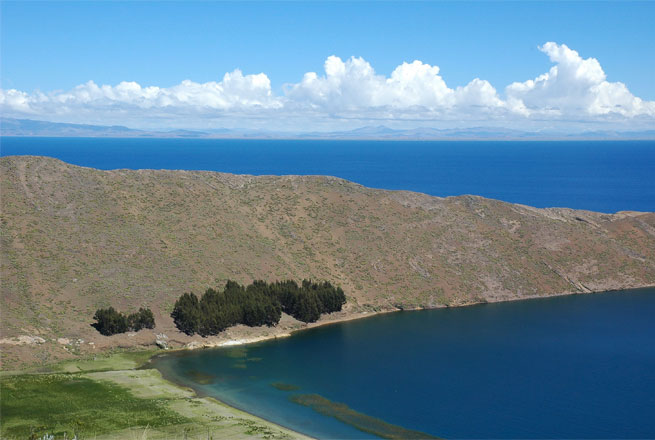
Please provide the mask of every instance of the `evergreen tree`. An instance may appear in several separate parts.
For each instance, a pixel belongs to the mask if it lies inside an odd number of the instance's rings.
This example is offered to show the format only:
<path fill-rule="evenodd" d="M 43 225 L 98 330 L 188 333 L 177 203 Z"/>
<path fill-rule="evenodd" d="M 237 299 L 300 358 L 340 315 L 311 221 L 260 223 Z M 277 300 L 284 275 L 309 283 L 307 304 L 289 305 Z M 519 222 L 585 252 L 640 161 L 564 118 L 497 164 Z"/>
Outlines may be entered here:
<path fill-rule="evenodd" d="M 176 302 L 172 314 L 171 314 L 178 329 L 186 334 L 191 335 L 199 331 L 201 316 L 198 298 L 192 293 L 184 293 Z"/>
<path fill-rule="evenodd" d="M 145 328 L 152 329 L 155 325 L 153 313 L 150 309 L 140 308 L 138 312 L 128 315 L 128 326 L 130 330 L 134 331 L 138 331 Z"/>
<path fill-rule="evenodd" d="M 298 296 L 298 300 L 294 316 L 294 318 L 304 322 L 316 322 L 320 317 L 321 312 L 318 299 L 314 291 L 308 290 L 303 290 L 301 294 Z"/>
<path fill-rule="evenodd" d="M 97 322 L 93 326 L 103 335 L 107 336 L 128 331 L 128 321 L 126 316 L 116 311 L 112 306 L 106 309 L 98 309 L 93 317 Z"/>

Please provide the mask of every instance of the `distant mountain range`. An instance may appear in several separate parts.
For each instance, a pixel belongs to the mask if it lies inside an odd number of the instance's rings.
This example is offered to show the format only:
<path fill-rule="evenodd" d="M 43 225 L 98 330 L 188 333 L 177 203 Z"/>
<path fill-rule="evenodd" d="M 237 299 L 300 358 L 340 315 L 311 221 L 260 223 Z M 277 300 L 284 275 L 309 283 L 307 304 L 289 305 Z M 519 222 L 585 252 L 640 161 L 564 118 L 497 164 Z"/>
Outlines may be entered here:
<path fill-rule="evenodd" d="M 52 122 L 24 119 L 0 118 L 0 135 L 5 136 L 72 137 L 115 137 L 138 138 L 204 138 L 227 139 L 322 139 L 345 140 L 577 140 L 616 139 L 635 140 L 639 139 L 655 140 L 655 130 L 633 131 L 590 131 L 572 134 L 552 131 L 533 132 L 501 128 L 483 127 L 441 129 L 422 127 L 410 129 L 394 129 L 384 126 L 368 126 L 346 131 L 322 132 L 300 132 L 296 133 L 247 129 L 228 129 L 192 130 L 178 129 L 167 131 L 133 129 L 123 126 L 109 126 Z"/>

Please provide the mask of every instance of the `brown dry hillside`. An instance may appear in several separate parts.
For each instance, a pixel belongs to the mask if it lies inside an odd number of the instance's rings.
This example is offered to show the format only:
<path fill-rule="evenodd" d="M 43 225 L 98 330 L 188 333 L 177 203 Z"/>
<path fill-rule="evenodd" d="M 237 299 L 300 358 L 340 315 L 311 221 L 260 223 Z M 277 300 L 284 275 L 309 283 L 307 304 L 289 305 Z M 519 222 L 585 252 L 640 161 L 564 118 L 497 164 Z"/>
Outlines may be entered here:
<path fill-rule="evenodd" d="M 655 213 L 620 213 L 612 215 L 566 209 L 539 209 L 471 196 L 439 198 L 416 193 L 370 189 L 338 178 L 309 176 L 259 177 L 188 171 L 123 170 L 103 171 L 70 165 L 51 158 L 22 156 L 1 158 L 2 236 L 2 316 L 0 341 L 5 366 L 54 359 L 109 346 L 152 343 L 155 335 L 104 338 L 89 326 L 95 308 L 112 305 L 125 312 L 143 305 L 153 308 L 160 330 L 183 343 L 190 341 L 176 332 L 168 315 L 177 296 L 187 291 L 201 292 L 230 278 L 246 283 L 254 279 L 310 278 L 331 280 L 344 287 L 349 298 L 345 316 L 364 311 L 466 304 L 572 292 L 583 292 L 655 285 Z M 19 336 L 37 336 L 45 340 L 30 341 Z"/>

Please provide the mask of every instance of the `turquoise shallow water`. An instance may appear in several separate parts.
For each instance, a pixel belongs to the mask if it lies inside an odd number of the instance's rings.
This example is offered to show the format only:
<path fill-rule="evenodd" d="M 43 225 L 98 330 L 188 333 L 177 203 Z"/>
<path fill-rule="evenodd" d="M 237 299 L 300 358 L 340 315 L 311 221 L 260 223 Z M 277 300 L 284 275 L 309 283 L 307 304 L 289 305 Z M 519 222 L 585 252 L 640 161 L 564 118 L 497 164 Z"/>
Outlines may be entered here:
<path fill-rule="evenodd" d="M 438 310 L 392 313 L 300 332 L 289 338 L 240 347 L 197 351 L 161 357 L 154 364 L 168 377 L 238 407 L 291 428 L 320 438 L 362 438 L 371 436 L 291 401 L 288 396 L 311 392 L 348 405 L 352 409 L 403 427 L 449 438 L 655 438 L 655 288 L 597 294 L 579 295 Z M 300 387 L 294 391 L 281 391 L 270 385 L 276 381 Z M 213 383 L 196 383 L 207 375 L 213 376 Z"/>

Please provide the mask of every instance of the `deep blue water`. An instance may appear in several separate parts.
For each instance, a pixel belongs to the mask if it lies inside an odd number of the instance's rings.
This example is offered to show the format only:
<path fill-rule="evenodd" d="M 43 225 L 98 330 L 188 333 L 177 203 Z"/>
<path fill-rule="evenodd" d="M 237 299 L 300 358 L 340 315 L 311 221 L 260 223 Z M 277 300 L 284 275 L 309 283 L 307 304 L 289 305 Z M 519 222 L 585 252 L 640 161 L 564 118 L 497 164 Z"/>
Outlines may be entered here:
<path fill-rule="evenodd" d="M 287 338 L 243 347 L 194 351 L 160 358 L 154 363 L 165 375 L 233 405 L 302 432 L 323 438 L 362 438 L 368 435 L 288 400 L 293 393 L 317 393 L 333 401 L 344 403 L 353 409 L 397 425 L 448 438 L 655 438 L 655 288 L 608 293 L 571 296 L 415 312 L 400 312 L 308 330 Z M 195 384 L 188 374 L 189 370 L 216 375 L 216 383 L 205 385 Z M 269 384 L 279 381 L 301 387 L 296 391 L 280 391 Z"/>
<path fill-rule="evenodd" d="M 439 196 L 471 194 L 539 207 L 566 207 L 608 212 L 623 210 L 655 211 L 655 141 L 466 142 L 332 141 L 158 139 L 52 138 L 19 138 L 5 137 L 0 140 L 1 156 L 20 154 L 52 156 L 73 164 L 104 169 L 126 168 L 187 169 L 253 174 L 313 174 L 338 176 L 374 188 L 413 190 Z"/>

